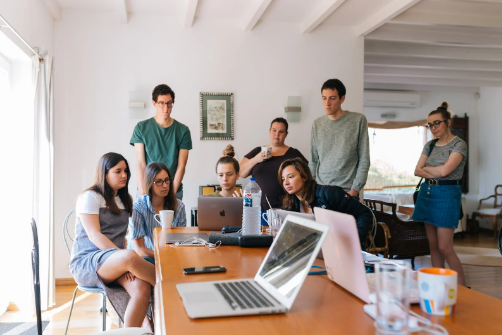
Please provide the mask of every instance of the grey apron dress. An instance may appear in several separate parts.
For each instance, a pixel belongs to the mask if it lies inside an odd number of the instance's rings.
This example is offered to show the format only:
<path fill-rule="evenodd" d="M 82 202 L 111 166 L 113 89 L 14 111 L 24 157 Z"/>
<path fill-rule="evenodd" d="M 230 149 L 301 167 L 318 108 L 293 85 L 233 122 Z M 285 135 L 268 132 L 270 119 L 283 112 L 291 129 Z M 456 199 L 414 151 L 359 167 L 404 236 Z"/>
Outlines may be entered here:
<path fill-rule="evenodd" d="M 110 302 L 123 322 L 126 308 L 129 301 L 130 297 L 126 290 L 121 286 L 112 284 L 106 285 L 102 281 L 97 275 L 97 271 L 110 255 L 119 250 L 116 249 L 109 249 L 101 250 L 91 242 L 85 230 L 79 217 L 77 217 L 75 229 L 75 236 L 70 263 L 70 270 L 77 284 L 81 286 L 91 286 L 103 288 L 107 295 Z M 129 214 L 124 208 L 119 215 L 106 208 L 99 208 L 99 220 L 102 234 L 109 238 L 119 249 L 124 249 L 124 240 L 128 226 Z"/>

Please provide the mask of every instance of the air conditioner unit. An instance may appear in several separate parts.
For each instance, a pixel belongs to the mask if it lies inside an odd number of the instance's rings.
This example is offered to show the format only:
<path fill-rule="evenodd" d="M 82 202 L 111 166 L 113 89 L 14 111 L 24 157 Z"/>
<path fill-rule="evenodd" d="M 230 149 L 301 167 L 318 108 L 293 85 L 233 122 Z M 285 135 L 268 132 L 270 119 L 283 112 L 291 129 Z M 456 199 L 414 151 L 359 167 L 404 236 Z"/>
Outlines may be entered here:
<path fill-rule="evenodd" d="M 383 107 L 406 108 L 417 108 L 420 104 L 420 93 L 415 93 L 392 91 L 390 91 L 364 90 L 364 106 L 373 107 Z"/>

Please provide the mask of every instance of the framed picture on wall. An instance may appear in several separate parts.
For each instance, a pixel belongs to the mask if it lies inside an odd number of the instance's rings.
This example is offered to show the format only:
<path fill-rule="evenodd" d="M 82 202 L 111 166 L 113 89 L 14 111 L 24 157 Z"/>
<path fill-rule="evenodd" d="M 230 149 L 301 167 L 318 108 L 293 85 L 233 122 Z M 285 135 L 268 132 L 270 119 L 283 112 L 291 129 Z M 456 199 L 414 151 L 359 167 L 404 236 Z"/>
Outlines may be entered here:
<path fill-rule="evenodd" d="M 201 140 L 234 140 L 234 126 L 233 93 L 200 92 L 200 136 Z"/>

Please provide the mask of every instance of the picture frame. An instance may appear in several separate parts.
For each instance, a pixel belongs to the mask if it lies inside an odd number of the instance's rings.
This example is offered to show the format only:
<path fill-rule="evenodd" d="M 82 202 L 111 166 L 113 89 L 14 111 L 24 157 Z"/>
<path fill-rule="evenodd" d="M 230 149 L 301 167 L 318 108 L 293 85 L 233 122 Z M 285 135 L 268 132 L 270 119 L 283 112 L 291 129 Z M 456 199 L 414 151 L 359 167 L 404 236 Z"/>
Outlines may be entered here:
<path fill-rule="evenodd" d="M 200 92 L 200 140 L 234 140 L 234 100 L 233 93 L 209 92 Z"/>

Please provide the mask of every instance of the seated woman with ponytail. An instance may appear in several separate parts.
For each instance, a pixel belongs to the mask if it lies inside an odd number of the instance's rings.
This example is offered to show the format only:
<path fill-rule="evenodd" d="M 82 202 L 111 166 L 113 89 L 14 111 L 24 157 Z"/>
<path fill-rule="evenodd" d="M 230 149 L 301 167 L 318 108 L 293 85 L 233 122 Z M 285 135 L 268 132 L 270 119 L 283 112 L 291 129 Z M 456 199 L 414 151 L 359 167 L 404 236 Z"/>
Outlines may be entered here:
<path fill-rule="evenodd" d="M 242 197 L 242 190 L 238 191 L 236 187 L 236 183 L 240 176 L 239 172 L 240 168 L 238 161 L 234 158 L 235 154 L 233 146 L 229 144 L 223 151 L 223 156 L 217 161 L 215 169 L 218 177 L 218 181 L 222 191 L 216 191 L 212 193 L 205 196 L 212 197 Z"/>

